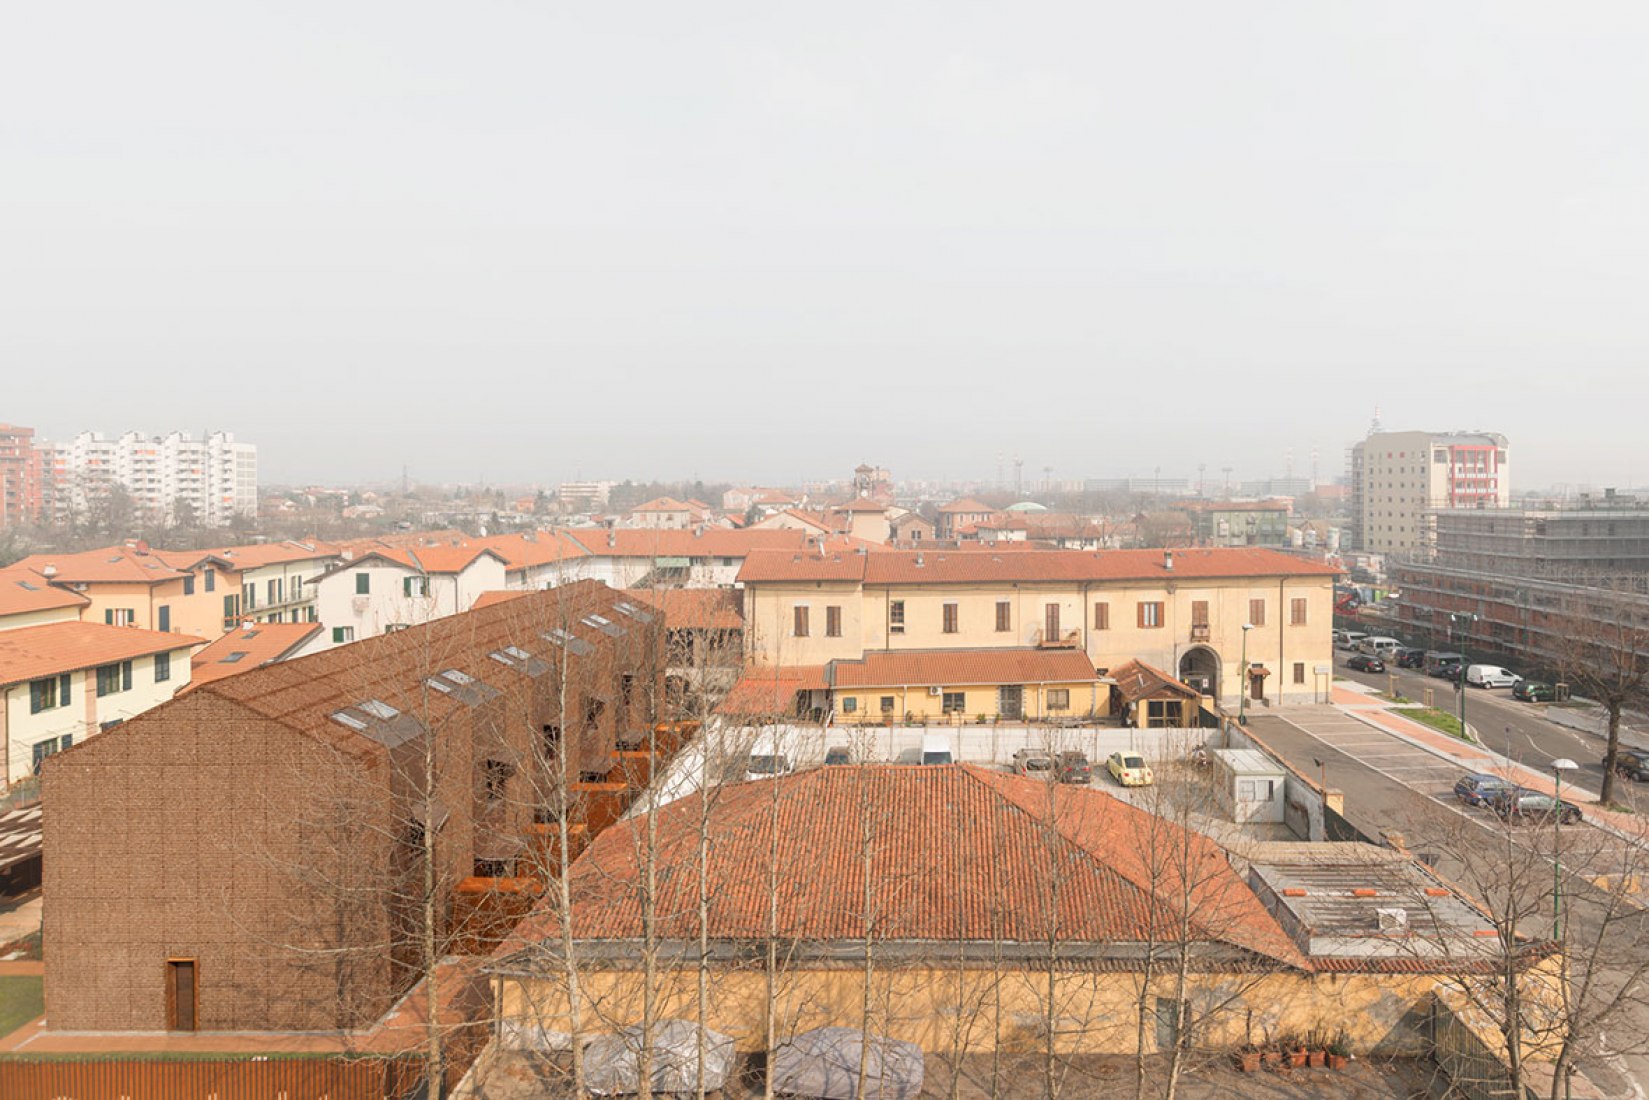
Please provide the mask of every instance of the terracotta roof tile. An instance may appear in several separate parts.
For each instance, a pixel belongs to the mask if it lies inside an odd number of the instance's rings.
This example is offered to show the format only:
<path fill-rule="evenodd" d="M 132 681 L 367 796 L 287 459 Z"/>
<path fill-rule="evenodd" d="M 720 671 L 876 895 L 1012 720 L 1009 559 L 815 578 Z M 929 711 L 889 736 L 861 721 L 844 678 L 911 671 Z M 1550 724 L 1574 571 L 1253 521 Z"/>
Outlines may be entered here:
<path fill-rule="evenodd" d="M 86 597 L 64 588 L 53 586 L 45 577 L 31 569 L 19 567 L 11 567 L 0 571 L 0 617 L 53 609 L 83 607 L 92 602 Z"/>
<path fill-rule="evenodd" d="M 13 684 L 144 656 L 202 645 L 206 640 L 194 636 L 76 621 L 47 624 L 0 632 L 0 684 Z"/>
<path fill-rule="evenodd" d="M 868 651 L 860 661 L 836 660 L 830 666 L 832 682 L 835 688 L 948 685 L 988 685 L 1095 681 L 1095 669 L 1085 652 L 1073 649 L 1002 648 L 975 650 Z"/>
<path fill-rule="evenodd" d="M 628 590 L 629 597 L 659 610 L 664 614 L 666 626 L 673 629 L 736 631 L 743 630 L 742 591 L 737 589 L 701 588 Z"/>
<path fill-rule="evenodd" d="M 872 875 L 876 938 L 899 941 L 991 940 L 1037 943 L 1052 933 L 1063 943 L 1108 946 L 1144 943 L 1150 927 L 1174 927 L 1178 894 L 1189 894 L 1193 935 L 1200 941 L 1237 948 L 1270 963 L 1308 969 L 1310 965 L 1213 842 L 1103 793 L 992 773 L 976 767 L 867 766 L 810 769 L 782 778 L 729 785 L 682 799 L 656 812 L 660 867 L 656 933 L 666 938 L 696 935 L 696 875 L 671 871 L 697 859 L 698 818 L 707 811 L 714 843 L 710 851 L 711 936 L 719 940 L 759 940 L 767 934 L 769 897 L 761 885 L 774 852 L 785 886 L 778 899 L 777 929 L 786 940 L 856 941 L 866 937 L 865 875 Z M 571 869 L 574 935 L 581 940 L 624 940 L 640 936 L 642 915 L 635 889 L 644 816 L 606 829 Z M 560 935 L 557 920 L 546 908 L 528 916 L 498 950 L 497 959 Z M 1139 853 L 1165 829 L 1189 870 L 1153 875 Z"/>
<path fill-rule="evenodd" d="M 761 550 L 800 550 L 809 545 L 810 534 L 804 531 L 765 529 L 708 529 L 698 532 L 691 530 L 660 530 L 636 528 L 622 528 L 609 531 L 576 529 L 565 532 L 592 555 L 611 557 L 726 557 L 741 558 Z"/>
<path fill-rule="evenodd" d="M 960 498 L 938 508 L 940 514 L 994 513 L 998 510 L 973 498 Z"/>
<path fill-rule="evenodd" d="M 1165 692 L 1192 699 L 1199 698 L 1199 692 L 1161 670 L 1138 660 L 1130 660 L 1112 669 L 1109 674 L 1116 682 L 1117 693 L 1124 702 L 1130 703 Z"/>
<path fill-rule="evenodd" d="M 244 673 L 263 665 L 284 659 L 323 629 L 321 623 L 263 623 L 229 632 L 194 653 L 191 659 L 191 690 L 208 683 Z"/>
<path fill-rule="evenodd" d="M 741 584 L 795 580 L 861 580 L 866 584 L 1061 582 L 1308 576 L 1333 577 L 1341 572 L 1334 567 L 1265 548 L 1174 549 L 1170 569 L 1161 550 L 1048 550 L 997 554 L 946 549 L 872 550 L 864 554 L 805 554 L 751 553 L 738 575 Z"/>
<path fill-rule="evenodd" d="M 184 573 L 167 564 L 160 556 L 145 549 L 129 546 L 116 546 L 70 554 L 34 554 L 14 564 L 47 575 L 56 583 L 137 583 L 156 584 L 182 578 Z"/>
<path fill-rule="evenodd" d="M 824 690 L 828 686 L 825 665 L 812 666 L 796 666 L 779 669 L 758 667 L 748 668 L 716 708 L 716 713 L 727 717 L 760 718 L 793 715 L 796 693 L 808 690 Z"/>

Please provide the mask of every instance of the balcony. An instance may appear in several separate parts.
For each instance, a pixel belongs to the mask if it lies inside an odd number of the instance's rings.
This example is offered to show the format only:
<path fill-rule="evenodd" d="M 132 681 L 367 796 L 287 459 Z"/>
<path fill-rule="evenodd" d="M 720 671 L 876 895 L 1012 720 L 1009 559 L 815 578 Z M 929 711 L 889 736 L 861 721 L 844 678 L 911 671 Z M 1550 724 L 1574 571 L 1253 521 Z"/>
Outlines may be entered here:
<path fill-rule="evenodd" d="M 1207 624 L 1192 624 L 1190 627 L 1190 641 L 1194 643 L 1209 641 L 1211 636 L 1211 627 Z"/>
<path fill-rule="evenodd" d="M 1080 630 L 1074 630 L 1049 632 L 1040 628 L 1036 633 L 1033 641 L 1034 645 L 1040 648 L 1078 648 L 1080 644 Z"/>

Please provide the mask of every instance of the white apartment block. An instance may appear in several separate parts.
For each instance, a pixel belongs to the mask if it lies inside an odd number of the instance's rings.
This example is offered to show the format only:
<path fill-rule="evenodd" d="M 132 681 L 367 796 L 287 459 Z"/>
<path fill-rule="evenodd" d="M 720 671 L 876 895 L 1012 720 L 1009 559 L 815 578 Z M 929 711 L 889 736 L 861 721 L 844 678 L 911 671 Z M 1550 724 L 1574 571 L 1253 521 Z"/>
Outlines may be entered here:
<path fill-rule="evenodd" d="M 257 515 L 257 447 L 253 444 L 236 442 L 232 433 L 215 431 L 199 441 L 184 431 L 151 437 L 132 430 L 112 440 L 94 432 L 82 432 L 69 443 L 52 448 L 58 488 L 59 514 L 84 514 L 119 484 L 129 493 L 138 508 L 169 523 L 176 521 L 180 501 L 192 508 L 197 524 L 222 527 L 237 515 Z"/>
<path fill-rule="evenodd" d="M 1505 436 L 1495 433 L 1437 432 L 1375 432 L 1353 447 L 1351 459 L 1352 516 L 1355 529 L 1353 544 L 1362 551 L 1406 558 L 1428 558 L 1435 544 L 1434 512 L 1440 509 L 1507 508 L 1510 501 L 1509 447 Z"/>

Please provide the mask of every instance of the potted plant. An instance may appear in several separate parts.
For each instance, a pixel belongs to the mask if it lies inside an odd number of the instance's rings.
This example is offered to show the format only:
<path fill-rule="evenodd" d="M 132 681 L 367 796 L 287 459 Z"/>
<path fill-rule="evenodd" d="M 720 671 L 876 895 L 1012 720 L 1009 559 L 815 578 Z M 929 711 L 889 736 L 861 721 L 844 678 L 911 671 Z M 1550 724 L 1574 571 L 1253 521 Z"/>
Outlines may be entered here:
<path fill-rule="evenodd" d="M 1288 1041 L 1284 1044 L 1287 1065 L 1293 1068 L 1303 1068 L 1308 1064 L 1309 1056 L 1308 1048 L 1303 1040 L 1296 1038 Z"/>
<path fill-rule="evenodd" d="M 1308 1058 L 1308 1065 L 1313 1068 L 1322 1068 L 1326 1063 L 1326 1048 L 1328 1044 L 1328 1038 L 1322 1031 L 1315 1029 L 1307 1036 Z"/>
<path fill-rule="evenodd" d="M 1259 1072 L 1261 1062 L 1261 1052 L 1257 1049 L 1250 1045 L 1244 1047 L 1235 1053 L 1234 1058 L 1236 1067 L 1240 1072 L 1249 1073 Z"/>
<path fill-rule="evenodd" d="M 1266 1068 L 1275 1069 L 1281 1067 L 1284 1060 L 1284 1056 L 1282 1051 L 1278 1049 L 1267 1049 L 1262 1052 L 1262 1063 Z"/>
<path fill-rule="evenodd" d="M 1328 1044 L 1326 1052 L 1326 1057 L 1328 1068 L 1336 1070 L 1343 1070 L 1348 1064 L 1350 1053 L 1348 1037 L 1342 1028 Z"/>

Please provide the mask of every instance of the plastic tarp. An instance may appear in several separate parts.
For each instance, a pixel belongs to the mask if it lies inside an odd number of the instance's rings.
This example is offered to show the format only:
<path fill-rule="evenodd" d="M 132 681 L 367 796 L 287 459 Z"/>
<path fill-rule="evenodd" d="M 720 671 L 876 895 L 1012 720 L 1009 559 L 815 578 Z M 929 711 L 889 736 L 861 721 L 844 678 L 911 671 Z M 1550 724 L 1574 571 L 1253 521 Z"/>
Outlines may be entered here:
<path fill-rule="evenodd" d="M 921 1091 L 924 1079 L 924 1056 L 917 1044 L 843 1027 L 828 1027 L 803 1033 L 775 1048 L 771 1070 L 775 1092 L 831 1100 L 913 1100 Z M 859 1091 L 862 1052 L 867 1053 L 863 1092 Z"/>
<path fill-rule="evenodd" d="M 701 1027 L 687 1020 L 665 1020 L 653 1026 L 651 1038 L 652 1057 L 651 1086 L 655 1093 L 696 1094 Z M 643 1028 L 637 1025 L 597 1038 L 586 1047 L 584 1058 L 587 1088 L 595 1095 L 626 1095 L 640 1092 L 640 1051 L 643 1040 Z M 735 1056 L 734 1038 L 704 1028 L 704 1087 L 707 1092 L 723 1088 L 733 1068 Z"/>

